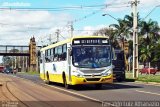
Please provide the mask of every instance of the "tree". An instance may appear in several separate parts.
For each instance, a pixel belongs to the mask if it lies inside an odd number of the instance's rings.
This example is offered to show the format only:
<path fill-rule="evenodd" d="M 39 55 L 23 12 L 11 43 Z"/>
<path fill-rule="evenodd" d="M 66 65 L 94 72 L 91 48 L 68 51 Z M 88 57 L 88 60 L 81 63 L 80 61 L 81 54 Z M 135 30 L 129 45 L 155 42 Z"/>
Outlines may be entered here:
<path fill-rule="evenodd" d="M 138 12 L 137 16 L 138 18 L 138 31 L 139 55 L 139 61 L 144 63 L 151 62 L 160 61 L 160 28 L 158 24 L 158 22 L 154 21 L 151 19 L 150 19 L 147 21 L 141 20 L 141 19 Z M 112 45 L 118 44 L 118 42 L 122 42 L 120 43 L 124 44 L 124 40 L 125 40 L 132 37 L 130 36 L 133 35 L 133 13 L 130 14 L 132 15 L 125 15 L 123 19 L 118 19 L 118 24 L 112 24 L 109 26 L 114 28 L 114 29 L 110 34 L 109 31 L 103 29 L 103 30 L 96 31 L 100 34 L 110 35 L 109 37 L 112 43 Z M 132 56 L 133 48 L 133 42 L 131 38 L 128 42 L 129 44 L 129 56 Z M 120 48 L 123 49 L 123 46 Z"/>
<path fill-rule="evenodd" d="M 158 35 L 157 37 L 159 31 L 159 27 L 157 22 L 156 21 L 152 21 L 151 18 L 148 22 L 144 21 L 141 22 L 140 30 L 140 34 L 143 36 L 139 39 L 141 39 L 139 47 L 140 47 L 139 51 L 140 57 L 139 56 L 141 62 L 146 63 L 146 62 L 148 63 L 152 62 L 158 59 L 154 56 L 159 53 L 159 49 L 155 49 L 159 47 L 156 46 L 157 39 L 159 39 Z"/>
<path fill-rule="evenodd" d="M 3 56 L 2 60 L 4 64 L 5 65 L 7 65 L 11 66 L 12 64 L 12 62 L 11 57 L 7 56 Z"/>
<path fill-rule="evenodd" d="M 93 33 L 93 35 L 98 35 L 96 36 L 101 35 L 108 36 L 111 43 L 114 48 L 119 48 L 119 47 L 116 35 L 116 31 L 111 28 L 103 28 Z"/>
<path fill-rule="evenodd" d="M 158 25 L 158 22 L 154 21 L 153 22 L 150 18 L 148 22 L 144 21 L 141 22 L 140 30 L 140 34 L 147 37 L 144 38 L 146 38 L 146 42 L 147 44 L 153 42 L 157 41 L 160 37 L 159 38 L 159 33 L 160 29 Z"/>

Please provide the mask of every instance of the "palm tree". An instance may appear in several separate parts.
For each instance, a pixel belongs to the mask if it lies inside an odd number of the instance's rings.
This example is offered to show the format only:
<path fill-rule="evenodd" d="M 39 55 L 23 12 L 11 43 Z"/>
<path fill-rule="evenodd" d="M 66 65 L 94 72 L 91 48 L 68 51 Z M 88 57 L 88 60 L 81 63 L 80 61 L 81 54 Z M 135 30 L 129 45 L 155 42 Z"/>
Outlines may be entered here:
<path fill-rule="evenodd" d="M 153 61 L 157 61 L 155 62 L 160 61 L 160 39 L 158 39 L 158 41 L 156 43 L 154 51 L 155 55 L 154 59 L 153 60 Z"/>
<path fill-rule="evenodd" d="M 159 31 L 159 27 L 157 22 L 156 21 L 152 21 L 151 18 L 148 22 L 144 21 L 141 22 L 140 30 L 140 34 L 144 36 L 141 39 L 141 43 L 139 47 L 140 47 L 139 51 L 140 55 L 140 60 L 144 62 L 143 63 L 149 62 L 147 63 L 149 63 L 155 60 L 155 55 L 159 49 L 156 49 L 156 44 L 155 44 L 157 40 L 159 37 L 157 36 Z"/>
<path fill-rule="evenodd" d="M 128 31 L 127 22 L 124 20 L 120 19 L 116 20 L 118 21 L 118 24 L 111 24 L 110 27 L 114 27 L 117 31 L 116 34 L 117 32 L 117 37 L 121 37 L 120 38 L 124 37 L 124 35 L 127 35 Z"/>
<path fill-rule="evenodd" d="M 125 14 L 124 19 L 127 23 L 127 27 L 131 29 L 133 28 L 133 13 L 130 14 L 132 15 L 126 15 Z M 137 13 L 138 26 L 139 28 L 141 20 L 139 14 L 140 13 Z"/>
<path fill-rule="evenodd" d="M 120 44 L 121 46 L 119 47 L 123 50 L 124 50 L 124 46 L 126 39 L 127 38 L 130 31 L 128 30 L 130 29 L 127 24 L 127 21 L 126 20 L 118 19 L 118 24 L 111 24 L 110 26 L 114 27 L 116 30 L 116 36 L 119 40 L 121 42 Z M 127 58 L 128 60 L 127 55 L 129 53 L 124 53 L 125 63 L 125 67 L 127 71 L 128 69 L 128 61 Z"/>
<path fill-rule="evenodd" d="M 153 39 L 153 42 L 157 41 L 159 37 L 159 33 L 158 35 L 160 29 L 157 22 L 156 21 L 152 21 L 151 18 L 148 22 L 144 21 L 141 22 L 140 30 L 140 34 L 142 35 L 146 35 L 146 39 L 147 41 L 145 42 L 150 43 L 151 43 Z"/>
<path fill-rule="evenodd" d="M 154 55 L 153 49 L 154 51 L 154 46 L 151 44 L 147 45 L 146 47 L 146 45 L 142 45 L 140 48 L 140 53 L 139 58 L 143 63 L 145 66 L 146 62 L 148 63 L 152 62 L 153 58 L 153 53 Z"/>

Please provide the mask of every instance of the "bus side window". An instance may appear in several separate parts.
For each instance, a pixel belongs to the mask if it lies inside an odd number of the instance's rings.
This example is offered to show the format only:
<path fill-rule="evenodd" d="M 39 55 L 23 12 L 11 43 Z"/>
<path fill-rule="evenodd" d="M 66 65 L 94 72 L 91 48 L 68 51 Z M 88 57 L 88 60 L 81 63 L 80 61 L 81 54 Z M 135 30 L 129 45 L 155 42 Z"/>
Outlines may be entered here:
<path fill-rule="evenodd" d="M 52 61 L 51 60 L 51 57 L 50 59 L 51 55 L 51 49 L 48 49 L 48 56 L 47 54 L 48 62 Z"/>
<path fill-rule="evenodd" d="M 40 56 L 39 59 L 40 63 L 42 63 L 43 53 L 39 51 L 40 53 L 39 52 Z"/>
<path fill-rule="evenodd" d="M 54 52 L 54 61 L 57 61 L 58 59 L 58 47 L 55 47 Z"/>
<path fill-rule="evenodd" d="M 66 53 L 65 51 L 62 55 L 62 60 L 65 61 L 66 59 Z"/>
<path fill-rule="evenodd" d="M 58 46 L 58 61 L 61 61 L 62 57 L 62 46 Z"/>
<path fill-rule="evenodd" d="M 64 43 L 63 48 L 62 60 L 66 60 L 66 57 L 67 53 L 66 55 L 67 51 L 67 45 L 65 44 Z"/>
<path fill-rule="evenodd" d="M 54 48 L 51 49 L 51 54 L 50 58 L 51 62 L 54 61 Z"/>
<path fill-rule="evenodd" d="M 45 53 L 45 62 L 47 62 L 47 56 L 48 50 L 46 50 Z"/>

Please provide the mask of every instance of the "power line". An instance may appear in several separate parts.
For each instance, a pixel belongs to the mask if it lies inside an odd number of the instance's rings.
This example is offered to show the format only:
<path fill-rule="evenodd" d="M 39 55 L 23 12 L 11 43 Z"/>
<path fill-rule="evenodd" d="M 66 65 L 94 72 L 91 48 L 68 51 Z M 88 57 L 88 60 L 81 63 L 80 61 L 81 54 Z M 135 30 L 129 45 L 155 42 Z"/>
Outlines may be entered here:
<path fill-rule="evenodd" d="M 84 6 L 86 5 L 82 6 L 84 5 L 79 6 L 75 6 L 61 7 L 54 7 L 56 8 L 51 7 L 47 7 L 41 8 L 43 7 L 39 7 L 27 8 L 29 7 L 25 8 L 27 7 L 21 7 L 23 8 L 19 7 L 10 7 L 8 8 L 4 7 L 6 8 L 1 7 L 0 10 L 11 10 L 26 11 L 62 11 L 69 10 L 78 9 L 91 8 L 102 7 L 106 6 L 103 4 L 99 4 L 101 5 L 88 5 Z"/>
<path fill-rule="evenodd" d="M 104 6 L 106 7 L 101 8 L 98 10 L 93 12 L 78 19 L 73 20 L 69 22 L 67 22 L 67 24 L 61 29 L 60 30 L 59 34 L 60 33 L 63 31 L 66 31 L 64 29 L 69 26 L 72 21 L 72 24 L 83 20 L 96 14 L 103 10 L 104 9 L 109 7 L 107 6 L 116 5 L 118 4 L 108 4 L 106 5 Z M 121 7 L 112 7 L 115 8 L 123 8 Z M 129 5 L 125 6 L 123 7 L 129 7 Z M 65 40 L 67 38 L 65 38 L 60 34 Z M 127 3 L 121 3 L 124 4 L 129 4 Z M 119 3 L 118 5 L 120 5 Z M 84 30 L 83 29 L 83 31 L 84 31 Z"/>
<path fill-rule="evenodd" d="M 0 10 L 8 10 L 6 9 L 13 10 L 20 10 L 18 11 L 22 10 L 23 12 L 23 10 L 28 11 L 26 10 L 31 11 L 44 11 L 42 10 L 47 11 L 45 10 L 50 11 L 62 11 L 66 10 L 81 9 L 91 8 L 100 7 L 104 7 L 87 15 L 81 18 L 73 20 L 73 23 L 75 23 L 83 20 L 89 17 L 90 17 L 95 14 L 99 13 L 99 12 L 107 7 L 110 8 L 120 8 L 123 6 L 117 7 L 113 7 L 113 5 L 121 5 L 117 3 L 118 4 L 114 3 L 116 4 L 111 4 L 103 5 L 105 4 L 101 5 L 96 5 L 82 6 L 78 6 L 66 7 L 52 8 L 0 8 Z M 61 31 L 61 33 L 63 29 L 64 32 L 64 29 L 63 28 L 67 27 L 68 27 L 69 23 L 68 21 L 67 23 L 62 29 Z M 60 33 L 60 36 L 64 38 L 65 39 L 67 38 L 63 37 Z M 1 24 L 4 25 L 10 25 L 8 24 Z M 122 4 L 126 4 L 128 3 L 124 3 Z M 84 30 L 82 31 L 87 31 L 85 30 Z"/>
<path fill-rule="evenodd" d="M 145 20 L 157 7 L 160 7 L 160 5 L 158 5 L 156 6 L 145 16 L 142 20 Z"/>

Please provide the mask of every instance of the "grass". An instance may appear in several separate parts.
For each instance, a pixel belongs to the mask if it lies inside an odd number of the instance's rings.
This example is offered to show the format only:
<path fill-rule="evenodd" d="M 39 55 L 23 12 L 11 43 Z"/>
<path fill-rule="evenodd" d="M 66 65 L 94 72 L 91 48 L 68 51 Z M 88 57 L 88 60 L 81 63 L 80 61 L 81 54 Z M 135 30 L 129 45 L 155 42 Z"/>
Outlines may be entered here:
<path fill-rule="evenodd" d="M 141 74 L 143 75 L 139 74 L 138 79 L 136 79 L 136 81 L 149 82 L 155 82 L 160 83 L 160 75 L 156 75 L 150 74 L 151 75 Z M 129 81 L 134 81 L 133 76 L 133 74 L 131 73 L 126 73 L 126 80 Z"/>
<path fill-rule="evenodd" d="M 154 75 L 150 74 L 152 75 L 139 75 L 139 77 L 137 81 L 148 82 L 155 82 L 160 83 L 160 75 Z"/>
<path fill-rule="evenodd" d="M 30 75 L 39 75 L 39 72 L 33 71 L 30 71 L 26 72 L 20 72 L 18 73 L 22 73 Z"/>

